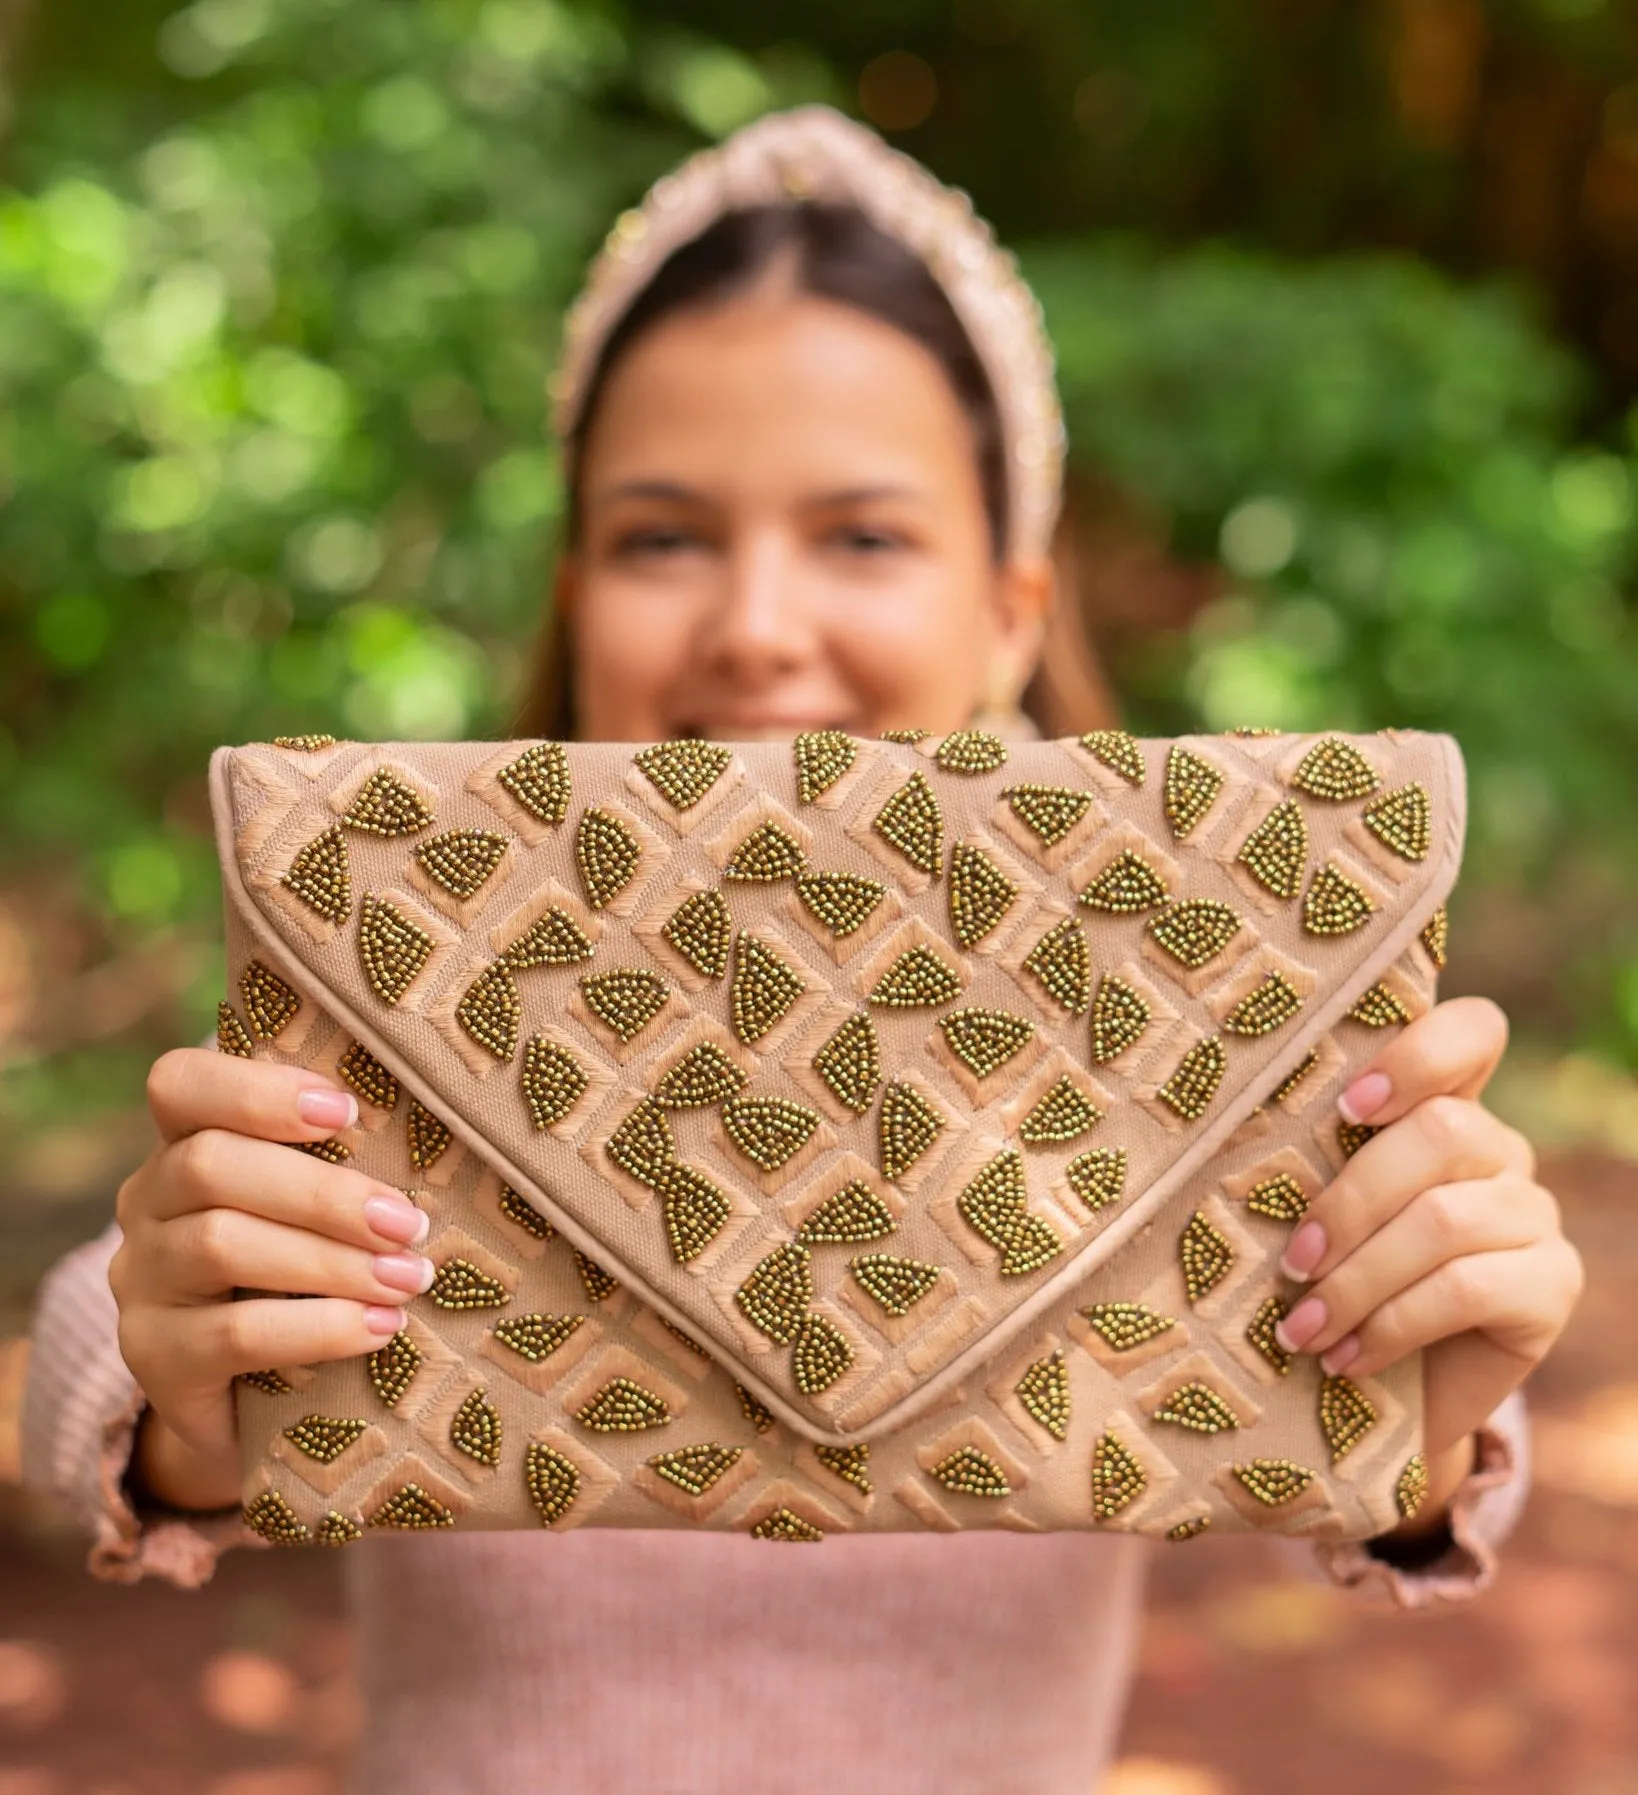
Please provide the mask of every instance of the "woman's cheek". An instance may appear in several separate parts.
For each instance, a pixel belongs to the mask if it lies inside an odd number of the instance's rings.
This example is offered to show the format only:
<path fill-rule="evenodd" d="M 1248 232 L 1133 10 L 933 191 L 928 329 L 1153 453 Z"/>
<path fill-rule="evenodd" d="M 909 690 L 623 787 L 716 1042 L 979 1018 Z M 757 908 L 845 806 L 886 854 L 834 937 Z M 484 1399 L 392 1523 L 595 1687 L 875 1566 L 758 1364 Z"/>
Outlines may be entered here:
<path fill-rule="evenodd" d="M 941 732 L 962 726 L 981 695 L 990 626 L 984 611 L 948 579 L 921 574 L 885 586 L 838 611 L 832 623 L 832 655 L 855 691 L 868 698 L 870 711 Z"/>
<path fill-rule="evenodd" d="M 690 608 L 678 595 L 632 590 L 610 580 L 583 595 L 575 632 L 576 682 L 583 730 L 604 740 L 657 740 L 664 732 L 665 699 L 688 652 Z"/>

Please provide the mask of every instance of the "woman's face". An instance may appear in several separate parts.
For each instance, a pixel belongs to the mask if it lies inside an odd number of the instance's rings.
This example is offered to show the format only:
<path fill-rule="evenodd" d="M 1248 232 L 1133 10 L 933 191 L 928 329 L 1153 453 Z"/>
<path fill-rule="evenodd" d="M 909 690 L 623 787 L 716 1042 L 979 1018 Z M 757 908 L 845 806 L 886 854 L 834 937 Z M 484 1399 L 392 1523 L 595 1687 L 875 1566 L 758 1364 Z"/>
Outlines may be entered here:
<path fill-rule="evenodd" d="M 664 321 L 634 343 L 608 380 L 583 450 L 581 542 L 560 571 L 558 597 L 569 618 L 580 732 L 589 739 L 640 741 L 692 735 L 741 740 L 827 727 L 865 736 L 915 724 L 940 733 L 965 724 L 978 704 L 1017 693 L 1032 667 L 1051 581 L 1047 565 L 995 566 L 971 427 L 936 358 L 905 334 L 854 309 L 770 282 L 741 298 Z"/>

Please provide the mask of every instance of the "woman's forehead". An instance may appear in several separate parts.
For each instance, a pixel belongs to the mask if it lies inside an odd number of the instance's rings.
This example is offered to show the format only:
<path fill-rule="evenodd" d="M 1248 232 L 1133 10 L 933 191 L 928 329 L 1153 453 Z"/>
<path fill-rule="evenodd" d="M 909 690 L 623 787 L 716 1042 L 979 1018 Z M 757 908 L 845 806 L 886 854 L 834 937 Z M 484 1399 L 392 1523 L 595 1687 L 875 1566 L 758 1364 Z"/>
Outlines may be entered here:
<path fill-rule="evenodd" d="M 782 482 L 846 489 L 886 486 L 955 491 L 981 503 L 970 425 L 939 363 L 927 349 L 894 327 L 845 305 L 810 295 L 784 293 L 774 296 L 750 295 L 667 319 L 634 343 L 610 376 L 585 446 L 581 475 L 588 499 L 642 482 L 668 481 L 727 490 Z"/>

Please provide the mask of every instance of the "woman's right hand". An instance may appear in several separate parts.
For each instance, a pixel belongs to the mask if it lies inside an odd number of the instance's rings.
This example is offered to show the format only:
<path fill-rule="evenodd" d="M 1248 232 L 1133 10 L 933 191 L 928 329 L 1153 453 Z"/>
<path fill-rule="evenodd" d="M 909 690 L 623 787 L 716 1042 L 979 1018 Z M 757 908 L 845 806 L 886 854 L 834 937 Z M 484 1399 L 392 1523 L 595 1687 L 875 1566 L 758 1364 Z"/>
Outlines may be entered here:
<path fill-rule="evenodd" d="M 184 1509 L 216 1509 L 237 1504 L 240 1480 L 231 1384 L 237 1373 L 344 1358 L 372 1351 L 404 1324 L 403 1300 L 429 1287 L 434 1267 L 413 1248 L 424 1240 L 429 1220 L 403 1193 L 346 1167 L 295 1150 L 289 1143 L 321 1141 L 357 1121 L 356 1099 L 313 1073 L 197 1048 L 165 1053 L 152 1068 L 146 1091 L 161 1143 L 119 1190 L 116 1213 L 124 1236 L 108 1273 L 118 1307 L 120 1352 L 149 1403 L 137 1435 L 132 1479 L 161 1502 Z M 291 1293 L 311 1300 L 290 1301 L 276 1295 L 233 1300 L 234 1288 Z"/>

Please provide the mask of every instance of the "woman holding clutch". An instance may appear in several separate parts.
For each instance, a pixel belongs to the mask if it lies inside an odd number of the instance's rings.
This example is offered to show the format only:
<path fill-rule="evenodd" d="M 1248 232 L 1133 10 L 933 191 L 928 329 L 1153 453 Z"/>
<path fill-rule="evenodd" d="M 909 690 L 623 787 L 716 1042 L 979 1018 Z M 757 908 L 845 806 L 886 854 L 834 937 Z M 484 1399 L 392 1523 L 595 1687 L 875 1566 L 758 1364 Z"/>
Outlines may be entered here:
<path fill-rule="evenodd" d="M 557 395 L 571 503 L 550 622 L 522 734 L 625 741 L 984 726 L 1014 737 L 1111 725 L 1071 691 L 1047 550 L 1059 499 L 1062 428 L 1035 302 L 963 201 L 840 115 L 816 108 L 765 118 L 669 177 L 616 225 L 571 321 Z M 1088 1791 L 1109 1759 L 1128 1685 L 1148 1543 L 1134 1535 L 864 1534 L 823 1553 L 780 1553 L 728 1534 L 581 1530 L 558 1538 L 516 1533 L 369 1539 L 346 1555 L 369 1707 L 359 1787 L 480 1794 L 538 1786 L 614 1791 Z M 244 1542 L 231 1396 L 236 1373 L 355 1356 L 381 1345 L 431 1279 L 423 1215 L 399 1193 L 282 1144 L 320 1140 L 357 1120 L 356 1099 L 313 1073 L 186 1048 L 159 1060 L 148 1084 L 159 1144 L 119 1192 L 118 1225 L 58 1266 L 41 1295 L 24 1426 L 31 1477 L 75 1501 L 95 1534 L 94 1571 L 198 1585 L 226 1546 Z M 1413 1519 L 1377 1541 L 1285 1546 L 1318 1576 L 1407 1605 L 1467 1598 L 1489 1580 L 1526 1488 L 1526 1437 L 1518 1387 L 1564 1326 L 1583 1276 L 1527 1142 L 1479 1101 L 1506 1043 L 1506 1020 L 1491 1002 L 1461 997 L 1404 1026 L 1340 1098 L 1343 1118 L 1379 1129 L 1309 1210 L 1282 1268 L 1309 1291 L 1282 1323 L 1281 1345 L 1358 1376 L 1425 1348 L 1428 1496 Z M 230 1301 L 240 1286 L 310 1297 Z"/>

